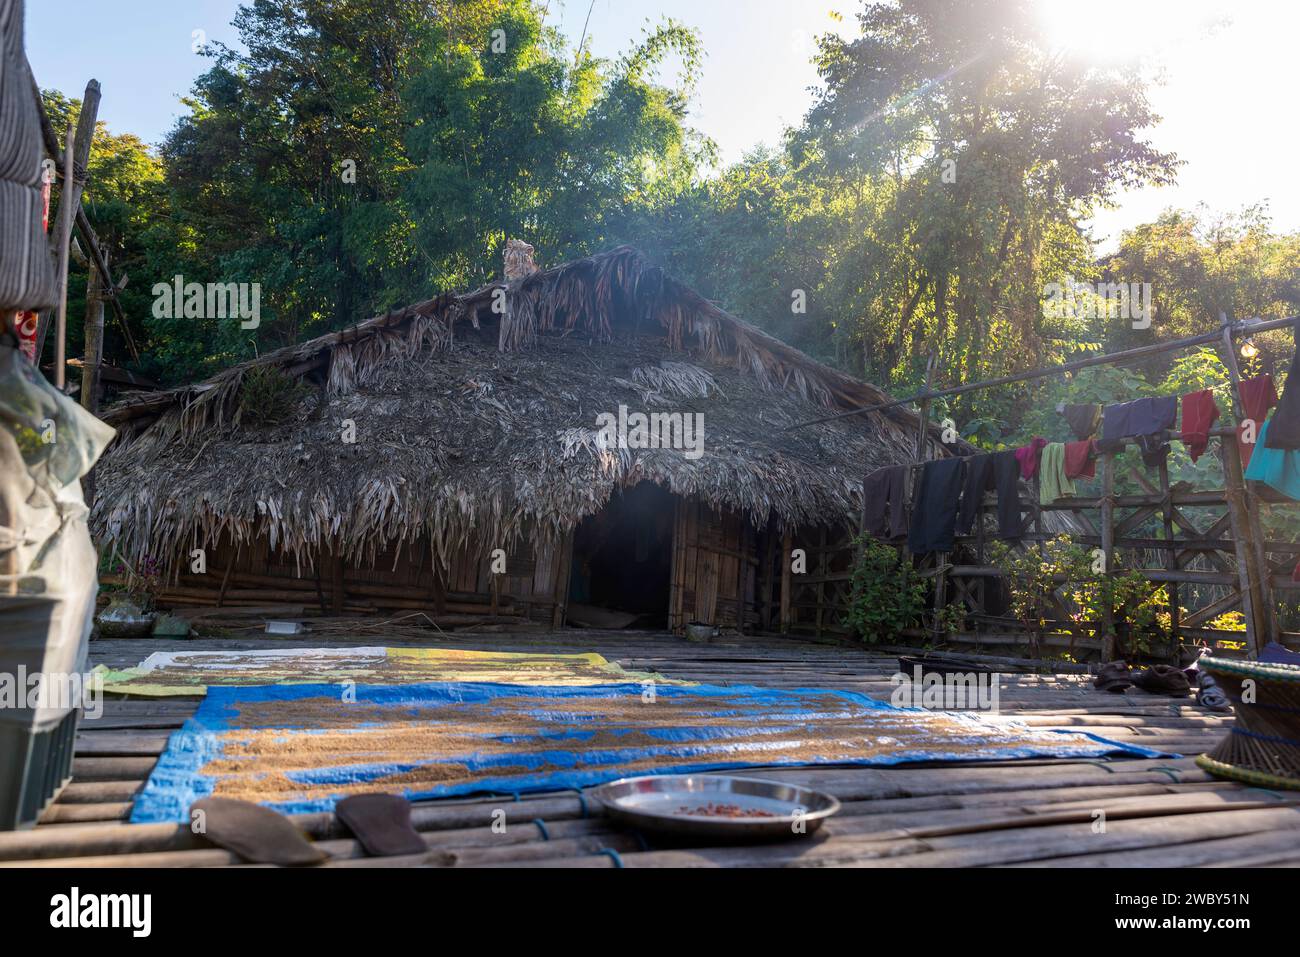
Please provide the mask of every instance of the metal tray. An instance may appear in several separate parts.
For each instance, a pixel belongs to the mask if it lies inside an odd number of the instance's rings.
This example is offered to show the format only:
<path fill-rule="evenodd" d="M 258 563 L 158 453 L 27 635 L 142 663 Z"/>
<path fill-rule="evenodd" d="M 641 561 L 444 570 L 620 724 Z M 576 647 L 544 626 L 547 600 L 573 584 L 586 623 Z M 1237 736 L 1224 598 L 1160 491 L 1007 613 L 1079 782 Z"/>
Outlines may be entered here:
<path fill-rule="evenodd" d="M 671 836 L 695 839 L 705 838 L 732 842 L 789 839 L 814 833 L 826 818 L 838 812 L 841 803 L 834 797 L 814 790 L 770 780 L 718 775 L 695 774 L 634 777 L 618 780 L 596 788 L 593 793 L 612 819 L 636 828 Z M 743 810 L 769 812 L 772 817 L 730 817 L 687 813 L 686 809 L 702 808 L 710 804 L 734 806 Z M 795 829 L 795 821 L 802 821 L 802 829 Z"/>

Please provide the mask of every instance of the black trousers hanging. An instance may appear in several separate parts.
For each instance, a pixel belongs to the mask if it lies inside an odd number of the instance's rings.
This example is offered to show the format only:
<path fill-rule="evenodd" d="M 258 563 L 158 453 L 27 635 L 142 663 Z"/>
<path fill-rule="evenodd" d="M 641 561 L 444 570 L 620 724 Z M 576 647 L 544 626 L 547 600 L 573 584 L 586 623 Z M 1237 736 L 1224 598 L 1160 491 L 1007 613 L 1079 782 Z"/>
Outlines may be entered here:
<path fill-rule="evenodd" d="M 965 458 L 955 457 L 928 462 L 923 466 L 913 506 L 912 521 L 909 533 L 908 548 L 914 554 L 951 551 L 954 544 L 954 534 L 959 504 Z"/>
<path fill-rule="evenodd" d="M 876 538 L 889 541 L 901 539 L 908 533 L 905 492 L 908 466 L 896 466 L 876 470 L 864 480 L 864 531 Z"/>
<path fill-rule="evenodd" d="M 1002 539 L 1019 539 L 1024 532 L 1019 492 L 1020 474 L 1020 462 L 1016 459 L 1014 449 L 992 455 L 992 480 L 997 492 L 997 513 L 999 528 L 998 537 Z"/>
<path fill-rule="evenodd" d="M 965 476 L 962 486 L 961 502 L 956 525 L 957 534 L 965 536 L 970 534 L 979 512 L 985 493 L 994 486 L 993 455 L 985 454 L 967 458 Z"/>
<path fill-rule="evenodd" d="M 969 535 L 973 529 L 984 495 L 991 489 L 997 489 L 998 538 L 1016 539 L 1024 535 L 1019 495 L 1020 465 L 1013 451 L 976 456 L 967 459 L 960 508 L 956 524 L 957 535 Z"/>

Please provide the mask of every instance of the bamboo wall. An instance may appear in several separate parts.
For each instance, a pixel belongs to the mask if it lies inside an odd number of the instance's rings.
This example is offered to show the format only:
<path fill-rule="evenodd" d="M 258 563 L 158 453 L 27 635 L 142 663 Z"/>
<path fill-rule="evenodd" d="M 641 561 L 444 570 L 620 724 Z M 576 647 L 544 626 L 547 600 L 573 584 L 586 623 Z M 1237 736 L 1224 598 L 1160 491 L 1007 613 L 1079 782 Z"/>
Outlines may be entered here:
<path fill-rule="evenodd" d="M 674 524 L 673 553 L 669 615 L 670 630 L 680 633 L 688 623 L 696 622 L 751 632 L 761 624 L 757 598 L 757 583 L 760 564 L 757 533 L 740 513 L 728 510 L 718 511 L 699 501 L 678 499 Z"/>
<path fill-rule="evenodd" d="M 514 618 L 552 625 L 561 624 L 568 587 L 569 540 L 534 547 L 523 543 L 507 553 L 505 574 L 494 575 L 490 556 L 480 556 L 468 542 L 452 560 L 447 571 L 436 566 L 426 540 L 380 553 L 373 566 L 350 563 L 325 550 L 311 567 L 300 566 L 291 556 L 273 550 L 264 538 L 251 545 L 236 546 L 225 540 L 207 551 L 207 573 L 194 575 L 188 569 L 162 591 L 160 605 L 176 608 L 254 608 L 283 606 L 286 615 L 300 608 L 300 616 L 353 614 L 384 615 L 421 611 L 434 620 L 459 625 L 467 617 Z"/>

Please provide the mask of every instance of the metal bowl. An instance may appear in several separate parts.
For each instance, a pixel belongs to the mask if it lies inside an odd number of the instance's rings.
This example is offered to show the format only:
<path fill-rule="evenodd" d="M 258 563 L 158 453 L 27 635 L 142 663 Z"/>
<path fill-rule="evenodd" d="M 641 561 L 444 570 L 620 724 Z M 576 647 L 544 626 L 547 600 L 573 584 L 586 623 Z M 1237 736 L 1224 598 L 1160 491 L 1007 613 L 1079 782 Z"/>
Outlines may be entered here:
<path fill-rule="evenodd" d="M 636 828 L 682 838 L 743 842 L 786 839 L 805 836 L 817 830 L 825 819 L 839 811 L 840 803 L 835 797 L 807 788 L 769 780 L 728 776 L 698 774 L 649 776 L 621 779 L 596 788 L 593 793 L 613 820 Z M 765 813 L 772 816 L 720 816 L 698 812 L 710 806 L 736 808 L 742 812 Z"/>

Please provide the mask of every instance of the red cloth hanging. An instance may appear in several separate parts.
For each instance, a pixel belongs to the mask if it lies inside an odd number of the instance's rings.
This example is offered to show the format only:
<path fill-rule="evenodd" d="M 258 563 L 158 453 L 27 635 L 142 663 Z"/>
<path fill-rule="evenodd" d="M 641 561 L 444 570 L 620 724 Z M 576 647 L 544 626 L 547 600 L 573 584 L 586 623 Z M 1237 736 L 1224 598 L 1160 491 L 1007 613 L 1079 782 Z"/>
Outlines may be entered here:
<path fill-rule="evenodd" d="M 1095 456 L 1097 452 L 1097 442 L 1093 439 L 1065 444 L 1065 474 L 1067 478 L 1073 479 L 1081 477 L 1094 478 L 1096 473 Z"/>
<path fill-rule="evenodd" d="M 1220 417 L 1220 413 L 1211 390 L 1207 389 L 1185 395 L 1181 398 L 1182 420 L 1181 438 L 1191 457 L 1194 464 L 1205 451 L 1209 440 L 1209 431 Z"/>
<path fill-rule="evenodd" d="M 1239 394 L 1245 419 L 1253 423 L 1253 438 L 1257 439 L 1267 417 L 1269 410 L 1278 403 L 1278 395 L 1271 375 L 1265 374 L 1239 383 Z M 1246 428 L 1244 423 L 1238 427 L 1238 444 L 1243 470 L 1249 465 L 1254 450 L 1254 442 L 1246 442 L 1243 438 Z"/>

